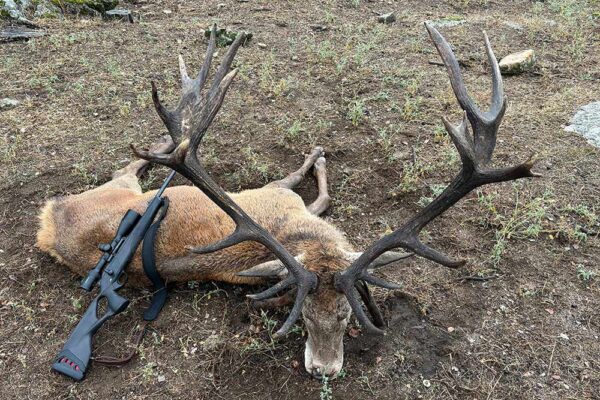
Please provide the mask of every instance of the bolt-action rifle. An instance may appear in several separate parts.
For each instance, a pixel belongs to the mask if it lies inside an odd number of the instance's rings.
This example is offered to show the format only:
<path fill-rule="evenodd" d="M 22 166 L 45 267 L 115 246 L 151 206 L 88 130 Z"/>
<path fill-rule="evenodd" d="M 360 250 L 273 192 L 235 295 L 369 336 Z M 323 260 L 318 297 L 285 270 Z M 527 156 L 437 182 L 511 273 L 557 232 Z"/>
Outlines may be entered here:
<path fill-rule="evenodd" d="M 160 291 L 159 295 L 155 294 L 152 306 L 144 315 L 144 319 L 148 321 L 156 318 L 166 298 L 166 289 L 163 282 L 157 282 L 160 278 L 156 272 L 153 249 L 154 239 L 158 225 L 163 217 L 168 206 L 168 199 L 161 196 L 174 176 L 175 170 L 166 179 L 161 187 L 149 203 L 143 215 L 129 209 L 119 224 L 115 238 L 108 244 L 100 244 L 99 248 L 103 253 L 101 259 L 81 283 L 81 288 L 90 292 L 98 281 L 99 293 L 89 306 L 53 363 L 52 369 L 78 381 L 84 378 L 92 353 L 92 337 L 107 320 L 125 310 L 130 301 L 116 293 L 123 287 L 122 278 L 138 247 L 143 239 L 144 243 L 143 253 L 144 269 L 155 285 L 159 283 Z M 99 315 L 99 304 L 102 299 L 106 299 L 106 309 L 103 315 Z M 148 264 L 151 264 L 154 275 L 148 272 Z M 161 213 L 153 224 L 160 211 Z"/>

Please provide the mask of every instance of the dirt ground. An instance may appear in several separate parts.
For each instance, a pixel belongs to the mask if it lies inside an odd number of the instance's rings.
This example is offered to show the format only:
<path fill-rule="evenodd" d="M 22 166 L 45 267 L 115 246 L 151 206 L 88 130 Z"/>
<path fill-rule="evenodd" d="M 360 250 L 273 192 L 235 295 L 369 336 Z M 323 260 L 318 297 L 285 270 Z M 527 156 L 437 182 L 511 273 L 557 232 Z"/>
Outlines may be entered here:
<path fill-rule="evenodd" d="M 110 22 L 84 17 L 36 21 L 48 31 L 45 37 L 29 41 L 0 44 L 0 97 L 18 98 L 20 105 L 0 112 L 0 352 L 1 398 L 349 399 L 600 399 L 600 248 L 598 214 L 600 210 L 600 150 L 562 129 L 578 107 L 600 98 L 599 1 L 556 0 L 544 1 L 277 1 L 150 2 L 141 0 L 121 4 L 142 16 L 137 24 Z M 275 343 L 268 334 L 286 316 L 285 311 L 264 313 L 251 309 L 244 296 L 259 289 L 208 282 L 174 286 L 167 306 L 142 345 L 139 356 L 121 369 L 93 365 L 85 381 L 76 383 L 50 372 L 50 364 L 91 297 L 78 288 L 78 278 L 34 247 L 38 208 L 50 196 L 78 193 L 108 180 L 112 171 L 130 161 L 129 143 L 146 144 L 166 133 L 152 107 L 149 80 L 155 79 L 168 103 L 178 95 L 177 54 L 182 53 L 192 68 L 198 68 L 207 43 L 203 31 L 211 24 L 254 33 L 252 40 L 238 52 L 236 64 L 240 71 L 207 138 L 206 163 L 217 180 L 228 190 L 257 187 L 297 167 L 313 144 L 325 146 L 333 205 L 324 217 L 345 231 L 356 247 L 361 249 L 420 209 L 459 167 L 458 157 L 442 128 L 441 115 L 458 120 L 460 113 L 443 66 L 421 23 L 440 19 L 467 22 L 439 29 L 454 46 L 472 95 L 486 107 L 490 85 L 481 31 L 486 30 L 497 56 L 533 47 L 539 60 L 532 72 L 503 78 L 510 104 L 500 131 L 495 161 L 505 165 L 525 160 L 533 152 L 541 157 L 536 169 L 544 178 L 492 186 L 473 193 L 427 228 L 426 237 L 438 250 L 470 261 L 456 272 L 420 259 L 384 269 L 382 275 L 404 286 L 397 292 L 374 290 L 390 324 L 386 337 L 345 337 L 345 369 L 338 379 L 324 383 L 309 377 L 303 367 L 303 329 Z M 133 304 L 96 337 L 97 353 L 123 354 L 148 297 L 144 290 L 125 289 Z M 145 188 L 155 188 L 168 171 L 155 167 L 144 181 Z M 315 183 L 309 179 L 298 190 L 307 202 L 316 197 Z M 376 12 L 396 11 L 397 21 L 388 25 L 378 23 Z"/>

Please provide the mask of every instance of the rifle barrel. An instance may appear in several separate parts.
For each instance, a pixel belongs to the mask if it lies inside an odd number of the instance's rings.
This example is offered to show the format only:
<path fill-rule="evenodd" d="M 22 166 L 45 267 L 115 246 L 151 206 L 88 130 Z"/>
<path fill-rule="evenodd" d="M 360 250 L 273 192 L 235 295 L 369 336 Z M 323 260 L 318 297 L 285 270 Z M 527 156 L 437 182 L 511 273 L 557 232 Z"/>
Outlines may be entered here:
<path fill-rule="evenodd" d="M 176 173 L 176 171 L 172 171 L 168 177 L 166 178 L 161 187 L 156 194 L 155 198 L 156 197 L 161 197 L 163 193 L 172 180 Z"/>

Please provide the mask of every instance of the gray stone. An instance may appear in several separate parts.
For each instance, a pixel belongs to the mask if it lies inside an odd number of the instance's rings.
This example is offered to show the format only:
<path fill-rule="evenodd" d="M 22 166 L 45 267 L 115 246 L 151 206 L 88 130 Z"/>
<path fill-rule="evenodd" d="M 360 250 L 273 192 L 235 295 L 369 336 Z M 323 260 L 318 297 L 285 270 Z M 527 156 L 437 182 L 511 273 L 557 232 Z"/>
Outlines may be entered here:
<path fill-rule="evenodd" d="M 389 24 L 394 22 L 395 20 L 396 22 L 396 17 L 394 13 L 395 12 L 393 12 L 389 13 L 383 14 L 378 17 L 378 22 L 383 23 Z"/>
<path fill-rule="evenodd" d="M 588 104 L 580 108 L 572 118 L 569 126 L 565 127 L 565 130 L 569 132 L 574 132 L 586 138 L 590 144 L 600 148 L 600 101 L 596 101 Z"/>
<path fill-rule="evenodd" d="M 105 14 L 105 18 L 108 19 L 115 19 L 119 20 L 119 19 L 124 22 L 127 22 L 134 23 L 134 17 L 131 11 L 127 9 L 117 8 L 115 8 L 115 9 L 107 11 Z"/>
<path fill-rule="evenodd" d="M 8 109 L 11 108 L 15 107 L 21 103 L 18 100 L 9 98 L 2 98 L 4 99 L 0 99 L 0 110 Z"/>
<path fill-rule="evenodd" d="M 465 19 L 457 17 L 447 17 L 445 18 L 436 20 L 432 20 L 428 21 L 427 22 L 434 27 L 438 28 L 442 27 L 452 27 L 464 24 L 466 21 Z"/>
<path fill-rule="evenodd" d="M 31 29 L 20 26 L 9 26 L 4 29 L 0 30 L 0 39 L 3 41 L 9 41 L 28 40 L 31 38 L 45 36 L 45 31 L 35 30 Z"/>
<path fill-rule="evenodd" d="M 13 0 L 3 0 L 1 8 L 3 15 L 13 19 L 26 18 L 22 7 Z"/>
<path fill-rule="evenodd" d="M 62 17 L 61 11 L 58 7 L 53 4 L 49 2 L 41 2 L 37 4 L 33 17 L 36 18 L 53 18 Z"/>
<path fill-rule="evenodd" d="M 30 27 L 35 28 L 37 27 L 33 22 L 28 19 L 31 17 L 32 3 L 28 0 L 16 0 L 0 0 L 0 17 L 9 19 Z"/>
<path fill-rule="evenodd" d="M 0 0 L 0 17 L 9 19 L 31 27 L 36 27 L 34 23 L 29 20 L 32 18 L 50 18 L 61 17 L 63 13 L 95 15 L 100 15 L 116 7 L 118 0 L 62 0 L 58 1 L 54 0 Z"/>
<path fill-rule="evenodd" d="M 499 63 L 501 73 L 509 75 L 521 73 L 530 70 L 535 64 L 535 52 L 531 49 L 526 50 L 510 54 L 502 59 Z"/>

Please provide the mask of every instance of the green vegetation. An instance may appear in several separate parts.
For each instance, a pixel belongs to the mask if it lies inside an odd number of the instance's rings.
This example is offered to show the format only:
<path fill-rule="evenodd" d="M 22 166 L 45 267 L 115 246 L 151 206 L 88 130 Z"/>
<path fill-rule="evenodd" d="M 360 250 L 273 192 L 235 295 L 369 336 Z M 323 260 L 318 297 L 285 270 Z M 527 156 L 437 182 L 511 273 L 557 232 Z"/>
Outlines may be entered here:
<path fill-rule="evenodd" d="M 591 280 L 597 275 L 594 271 L 587 269 L 581 264 L 580 263 L 577 267 L 577 276 L 583 281 L 587 282 Z"/>
<path fill-rule="evenodd" d="M 320 393 L 320 400 L 333 400 L 332 389 L 329 384 L 329 379 L 327 376 L 323 375 L 321 379 L 321 384 L 322 382 Z"/>
<path fill-rule="evenodd" d="M 351 121 L 352 125 L 357 126 L 365 117 L 366 110 L 365 105 L 366 99 L 355 99 L 350 101 L 347 108 L 347 118 Z"/>
<path fill-rule="evenodd" d="M 423 158 L 419 156 L 420 146 L 417 144 L 413 149 L 413 158 L 412 162 L 404 162 L 400 183 L 389 193 L 393 197 L 414 192 L 418 190 L 421 179 L 424 175 L 431 171 L 433 167 L 431 163 L 427 162 Z"/>

